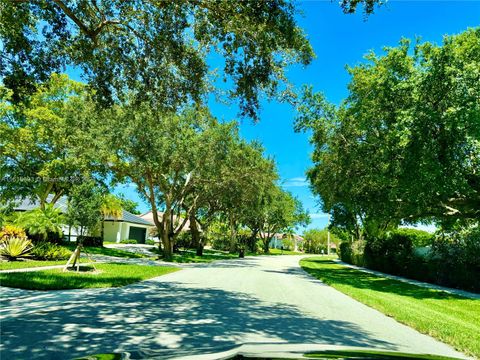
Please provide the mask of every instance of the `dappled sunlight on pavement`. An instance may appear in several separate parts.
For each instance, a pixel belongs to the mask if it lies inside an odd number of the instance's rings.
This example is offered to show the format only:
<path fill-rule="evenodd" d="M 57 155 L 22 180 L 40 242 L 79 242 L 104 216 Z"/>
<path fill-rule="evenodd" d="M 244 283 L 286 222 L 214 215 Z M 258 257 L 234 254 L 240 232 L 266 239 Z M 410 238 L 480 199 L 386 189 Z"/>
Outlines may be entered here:
<path fill-rule="evenodd" d="M 394 350 L 426 351 L 458 356 L 448 347 L 414 331 L 326 286 L 308 276 L 298 266 L 299 256 L 260 256 L 243 259 L 220 261 L 190 268 L 140 283 L 120 288 L 40 292 L 8 289 L 2 289 L 2 359 L 64 359 L 89 354 L 132 350 L 152 352 L 167 357 L 212 352 L 243 343 L 264 343 L 323 344 L 380 348 Z"/>

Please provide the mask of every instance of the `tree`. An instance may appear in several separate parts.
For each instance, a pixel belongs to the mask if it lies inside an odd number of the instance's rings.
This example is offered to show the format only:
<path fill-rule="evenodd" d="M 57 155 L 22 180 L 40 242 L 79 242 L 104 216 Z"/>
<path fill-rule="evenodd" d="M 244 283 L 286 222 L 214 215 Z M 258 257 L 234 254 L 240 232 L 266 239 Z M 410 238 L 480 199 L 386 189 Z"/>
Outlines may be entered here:
<path fill-rule="evenodd" d="M 112 152 L 108 160 L 116 179 L 120 181 L 127 179 L 136 184 L 139 194 L 149 202 L 153 215 L 153 219 L 163 246 L 164 258 L 170 260 L 172 256 L 175 240 L 196 207 L 200 194 L 193 190 L 203 184 L 216 182 L 217 178 L 212 171 L 216 157 L 211 150 L 217 147 L 221 148 L 224 136 L 216 137 L 216 133 L 229 136 L 232 126 L 228 124 L 220 124 L 204 110 L 187 109 L 178 114 L 167 114 L 155 112 L 148 104 L 132 104 L 121 108 L 117 108 L 112 116 L 107 115 L 105 122 L 110 133 L 105 143 Z M 163 211 L 162 216 L 158 215 L 159 210 Z"/>
<path fill-rule="evenodd" d="M 244 194 L 250 189 L 248 184 L 254 182 L 253 170 L 257 164 L 250 162 L 247 169 L 245 160 L 253 148 L 239 137 L 238 130 L 238 124 L 234 122 L 220 124 L 215 124 L 205 129 L 205 134 L 200 153 L 208 154 L 208 157 L 202 160 L 203 164 L 196 172 L 190 183 L 190 189 L 184 205 L 185 211 L 189 214 L 190 228 L 193 243 L 197 249 L 197 255 L 201 255 L 203 251 L 204 240 L 200 235 L 200 226 L 204 233 L 208 232 L 209 225 L 217 219 L 219 215 L 225 215 L 231 208 L 233 198 L 228 196 L 232 191 L 233 187 Z M 261 156 L 255 159 L 263 160 Z M 238 191 L 233 190 L 237 195 Z"/>
<path fill-rule="evenodd" d="M 116 196 L 121 206 L 121 208 L 131 213 L 136 215 L 140 215 L 141 213 L 138 209 L 138 203 L 130 199 L 126 198 L 124 194 L 119 194 Z"/>
<path fill-rule="evenodd" d="M 87 180 L 73 188 L 69 197 L 67 213 L 66 212 L 67 222 L 69 226 L 77 228 L 81 237 L 88 235 L 93 235 L 98 228 L 103 219 L 102 212 L 102 207 L 104 204 L 105 195 L 103 190 L 92 180 Z"/>
<path fill-rule="evenodd" d="M 265 199 L 257 216 L 260 222 L 259 234 L 263 244 L 263 251 L 269 254 L 269 244 L 273 236 L 277 233 L 283 231 L 302 225 L 307 225 L 309 222 L 309 216 L 304 210 L 300 201 L 289 193 L 280 188 L 279 186 L 275 185 L 265 194 Z"/>
<path fill-rule="evenodd" d="M 67 65 L 80 67 L 91 86 L 95 89 L 98 100 L 105 104 L 112 104 L 115 99 L 123 99 L 126 94 L 134 94 L 137 101 L 149 101 L 151 106 L 172 111 L 189 100 L 200 102 L 206 90 L 217 83 L 206 60 L 211 52 L 216 52 L 223 61 L 223 78 L 234 85 L 227 93 L 229 98 L 238 99 L 242 114 L 256 119 L 260 94 L 272 95 L 279 90 L 286 91 L 284 69 L 288 64 L 297 63 L 307 65 L 313 57 L 313 51 L 303 32 L 296 24 L 294 3 L 282 0 L 234 2 L 227 0 L 213 2 L 192 0 L 179 2 L 161 1 L 100 1 L 81 0 L 73 3 L 57 0 L 2 2 L 0 14 L 2 53 L 0 67 L 5 86 L 13 90 L 13 100 L 19 101 L 34 90 L 37 83 L 45 81 L 52 71 L 58 71 Z"/>
<path fill-rule="evenodd" d="M 0 86 L 0 185 L 2 202 L 6 202 L 20 198 L 30 197 L 39 203 L 41 209 L 44 209 L 47 203 L 54 204 L 61 196 L 65 195 L 74 184 L 82 181 L 82 174 L 85 170 L 94 171 L 86 156 L 88 148 L 93 147 L 91 142 L 87 148 L 82 140 L 84 133 L 82 123 L 73 121 L 78 118 L 71 116 L 72 112 L 77 112 L 79 103 L 84 103 L 86 95 L 85 86 L 69 79 L 66 75 L 53 74 L 43 85 L 39 86 L 31 96 L 28 104 L 11 104 L 11 93 L 4 88 Z"/>
<path fill-rule="evenodd" d="M 308 229 L 304 234 L 305 243 L 304 244 L 304 248 L 305 252 L 310 253 L 317 254 L 321 253 L 322 249 L 327 254 L 328 242 L 328 229 Z M 338 247 L 340 242 L 338 238 L 334 234 L 330 234 L 330 241 Z"/>
<path fill-rule="evenodd" d="M 368 233 L 374 235 L 396 227 L 400 223 L 415 223 L 419 221 L 437 221 L 445 224 L 479 218 L 480 212 L 480 105 L 480 29 L 470 29 L 459 35 L 445 37 L 442 47 L 430 43 L 416 44 L 412 52 L 409 40 L 402 40 L 398 47 L 386 48 L 383 57 L 370 53 L 366 58 L 369 62 L 349 69 L 352 79 L 349 85 L 349 97 L 338 107 L 329 104 L 322 94 L 314 93 L 310 87 L 305 90 L 297 121 L 297 130 L 313 130 L 311 140 L 315 147 L 313 158 L 314 166 L 307 172 L 314 192 L 321 197 L 325 212 L 333 212 L 333 224 L 358 230 L 359 225 Z"/>
<path fill-rule="evenodd" d="M 282 98 L 291 96 L 283 70 L 291 63 L 308 64 L 314 56 L 312 48 L 302 30 L 297 26 L 295 16 L 297 12 L 294 2 L 282 0 L 258 1 L 203 0 L 173 1 L 105 1 L 83 0 L 72 2 L 57 0 L 38 0 L 34 1 L 3 1 L 0 5 L 0 37 L 1 41 L 0 74 L 7 88 L 13 90 L 13 102 L 22 101 L 35 90 L 37 84 L 46 81 L 52 72 L 59 72 L 66 66 L 76 66 L 81 68 L 90 85 L 95 89 L 98 100 L 105 105 L 132 93 L 138 101 L 151 101 L 152 106 L 173 110 L 188 100 L 200 101 L 205 91 L 218 83 L 214 75 L 215 71 L 206 60 L 213 51 L 221 57 L 223 81 L 233 83 L 233 88 L 226 91 L 229 98 L 238 99 L 242 114 L 257 119 L 260 93 L 272 96 L 276 93 Z M 354 13 L 359 3 L 364 4 L 365 13 L 372 13 L 378 0 L 342 0 L 341 5 L 346 13 Z"/>
<path fill-rule="evenodd" d="M 340 4 L 344 12 L 344 13 L 351 14 L 356 12 L 358 5 L 363 5 L 365 14 L 368 15 L 374 12 L 376 6 L 379 6 L 387 2 L 387 0 L 340 0 Z"/>
<path fill-rule="evenodd" d="M 223 217 L 228 222 L 230 229 L 230 252 L 235 252 L 238 246 L 237 239 L 237 231 L 241 225 L 249 226 L 252 232 L 252 237 L 256 237 L 260 229 L 257 222 L 254 220 L 265 193 L 278 177 L 275 165 L 272 159 L 263 157 L 264 148 L 258 143 L 249 143 L 242 141 L 238 145 L 231 153 L 231 157 L 228 163 L 228 167 L 225 185 L 220 194 L 223 207 Z"/>

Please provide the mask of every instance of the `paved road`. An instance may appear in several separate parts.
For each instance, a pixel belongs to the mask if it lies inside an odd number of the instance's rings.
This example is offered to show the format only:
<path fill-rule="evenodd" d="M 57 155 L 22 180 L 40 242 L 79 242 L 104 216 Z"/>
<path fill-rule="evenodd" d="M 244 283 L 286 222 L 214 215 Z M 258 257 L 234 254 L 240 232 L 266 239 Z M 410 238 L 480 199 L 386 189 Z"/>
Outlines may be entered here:
<path fill-rule="evenodd" d="M 1 359 L 68 359 L 81 355 L 104 352 L 154 349 L 154 353 L 166 357 L 211 352 L 213 348 L 219 351 L 241 343 L 329 344 L 339 346 L 372 347 L 398 351 L 407 351 L 463 357 L 449 347 L 396 322 L 310 277 L 298 267 L 299 256 L 270 256 L 232 260 L 193 267 L 138 284 L 118 289 L 98 289 L 50 292 L 33 292 L 2 288 L 1 331 Z"/>

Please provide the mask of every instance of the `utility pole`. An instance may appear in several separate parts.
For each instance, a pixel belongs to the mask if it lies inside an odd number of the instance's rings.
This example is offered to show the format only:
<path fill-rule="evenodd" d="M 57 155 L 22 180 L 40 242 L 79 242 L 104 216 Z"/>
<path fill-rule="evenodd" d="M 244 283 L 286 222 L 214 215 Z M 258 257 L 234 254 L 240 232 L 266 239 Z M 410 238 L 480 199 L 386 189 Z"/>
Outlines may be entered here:
<path fill-rule="evenodd" d="M 327 255 L 330 255 L 330 232 L 329 228 L 330 224 L 330 214 L 328 214 L 328 218 L 327 235 Z"/>

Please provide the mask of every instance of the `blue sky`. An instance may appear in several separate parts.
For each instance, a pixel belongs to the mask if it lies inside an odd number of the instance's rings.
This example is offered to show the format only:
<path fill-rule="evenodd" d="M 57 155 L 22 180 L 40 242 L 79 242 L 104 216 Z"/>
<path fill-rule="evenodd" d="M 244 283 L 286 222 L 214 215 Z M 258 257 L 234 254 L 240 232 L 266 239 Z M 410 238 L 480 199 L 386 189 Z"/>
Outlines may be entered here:
<path fill-rule="evenodd" d="M 361 13 L 353 15 L 344 15 L 338 5 L 338 1 L 306 1 L 299 4 L 304 16 L 298 16 L 299 23 L 310 39 L 317 57 L 307 69 L 296 66 L 289 69 L 288 74 L 290 81 L 300 88 L 302 84 L 312 84 L 317 91 L 322 91 L 331 102 L 338 103 L 347 95 L 346 86 L 350 78 L 345 70 L 345 65 L 354 65 L 362 61 L 362 57 L 371 49 L 380 54 L 384 46 L 395 46 L 402 37 L 413 38 L 420 36 L 422 40 L 441 43 L 443 34 L 456 34 L 470 27 L 480 26 L 480 1 L 391 1 L 366 19 Z M 298 134 L 293 132 L 294 111 L 289 105 L 263 101 L 260 122 L 255 124 L 248 120 L 241 121 L 241 134 L 247 139 L 261 141 L 266 149 L 266 153 L 275 158 L 284 187 L 299 198 L 312 215 L 312 223 L 309 227 L 323 228 L 327 223 L 327 218 L 318 205 L 319 200 L 312 195 L 305 180 L 305 171 L 311 166 L 310 155 L 312 148 L 308 141 L 308 134 Z M 213 114 L 226 120 L 236 119 L 238 108 L 222 105 L 211 101 L 209 105 Z M 133 186 L 125 186 L 116 190 L 139 202 L 141 211 L 147 211 L 149 207 L 139 199 Z"/>

